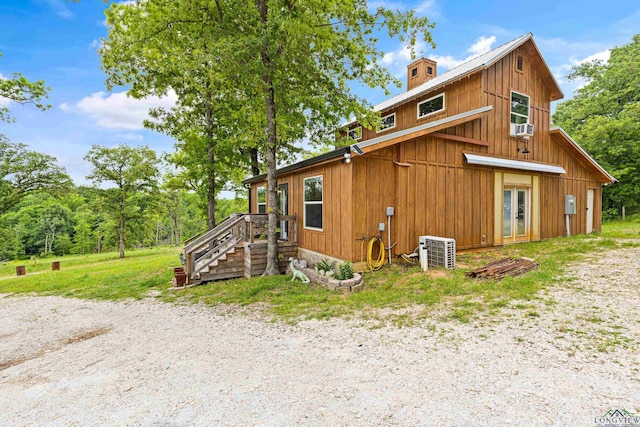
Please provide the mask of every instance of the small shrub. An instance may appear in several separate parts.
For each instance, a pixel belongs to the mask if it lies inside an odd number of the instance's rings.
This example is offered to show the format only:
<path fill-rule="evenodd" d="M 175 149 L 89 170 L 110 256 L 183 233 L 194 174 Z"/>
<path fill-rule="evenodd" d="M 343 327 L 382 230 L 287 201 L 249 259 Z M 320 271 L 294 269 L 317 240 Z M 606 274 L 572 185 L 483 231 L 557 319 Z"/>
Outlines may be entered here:
<path fill-rule="evenodd" d="M 348 260 L 344 263 L 339 265 L 338 270 L 338 274 L 337 276 L 338 280 L 348 280 L 353 278 L 354 276 L 353 269 L 351 264 Z"/>
<path fill-rule="evenodd" d="M 316 266 L 319 271 L 326 271 L 324 272 L 332 271 L 335 266 L 336 262 L 334 261 L 330 263 L 328 261 L 325 257 Z"/>

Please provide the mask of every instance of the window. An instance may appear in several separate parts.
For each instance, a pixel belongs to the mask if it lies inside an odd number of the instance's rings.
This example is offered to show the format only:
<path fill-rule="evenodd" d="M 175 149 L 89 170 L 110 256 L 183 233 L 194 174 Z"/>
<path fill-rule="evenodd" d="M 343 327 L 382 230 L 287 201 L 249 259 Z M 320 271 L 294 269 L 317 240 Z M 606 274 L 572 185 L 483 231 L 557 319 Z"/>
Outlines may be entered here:
<path fill-rule="evenodd" d="M 396 115 L 397 114 L 393 113 L 386 116 L 382 117 L 382 124 L 380 130 L 377 132 L 379 132 L 390 129 L 395 128 L 395 123 Z"/>
<path fill-rule="evenodd" d="M 428 75 L 432 75 L 433 73 L 433 68 L 431 67 L 427 67 L 427 73 Z"/>
<path fill-rule="evenodd" d="M 412 77 L 416 77 L 418 74 L 418 68 L 416 67 L 411 70 L 411 75 Z"/>
<path fill-rule="evenodd" d="M 357 140 L 361 139 L 362 135 L 362 127 L 360 126 L 357 127 L 352 129 L 348 131 L 348 137 L 353 138 L 351 139 Z"/>
<path fill-rule="evenodd" d="M 418 104 L 418 118 L 425 117 L 436 112 L 444 110 L 445 106 L 444 93 L 443 93 Z"/>
<path fill-rule="evenodd" d="M 510 115 L 510 124 L 518 124 L 529 123 L 529 116 L 530 98 L 527 96 L 513 91 L 511 92 Z"/>
<path fill-rule="evenodd" d="M 311 229 L 322 230 L 323 224 L 323 175 L 304 178 L 304 227 Z"/>
<path fill-rule="evenodd" d="M 517 56 L 516 69 L 519 71 L 523 71 L 523 57 L 520 55 Z"/>
<path fill-rule="evenodd" d="M 266 188 L 263 186 L 257 188 L 257 201 L 258 213 L 267 213 L 266 210 Z"/>

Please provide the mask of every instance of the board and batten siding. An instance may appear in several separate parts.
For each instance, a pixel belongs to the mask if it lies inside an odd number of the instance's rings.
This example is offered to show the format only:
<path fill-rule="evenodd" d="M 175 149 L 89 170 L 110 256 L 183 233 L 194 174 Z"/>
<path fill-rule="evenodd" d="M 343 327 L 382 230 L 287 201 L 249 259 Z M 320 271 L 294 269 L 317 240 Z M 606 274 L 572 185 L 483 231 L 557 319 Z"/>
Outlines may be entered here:
<path fill-rule="evenodd" d="M 352 205 L 351 200 L 352 186 L 351 169 L 350 165 L 339 161 L 335 161 L 278 176 L 277 185 L 287 183 L 289 194 L 289 214 L 295 214 L 298 218 L 298 247 L 341 259 L 351 259 L 354 244 L 352 240 L 353 233 L 351 220 L 352 212 Z M 304 228 L 304 207 L 303 188 L 304 178 L 323 175 L 323 231 Z M 266 186 L 266 182 L 251 184 L 251 212 L 257 212 L 256 195 L 257 187 Z"/>

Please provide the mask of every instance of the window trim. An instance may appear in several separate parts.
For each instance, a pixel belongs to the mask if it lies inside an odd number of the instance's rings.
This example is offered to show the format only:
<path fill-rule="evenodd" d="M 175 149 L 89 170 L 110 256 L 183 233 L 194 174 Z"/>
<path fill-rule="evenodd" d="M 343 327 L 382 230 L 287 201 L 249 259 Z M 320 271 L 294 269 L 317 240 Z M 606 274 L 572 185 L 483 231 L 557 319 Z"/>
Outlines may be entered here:
<path fill-rule="evenodd" d="M 347 136 L 352 139 L 356 141 L 362 139 L 362 126 L 357 126 L 353 128 L 348 130 L 347 131 Z M 358 128 L 359 130 L 359 136 L 358 138 L 354 138 L 349 134 L 352 132 L 357 130 Z"/>
<path fill-rule="evenodd" d="M 512 90 L 510 90 L 509 105 L 509 113 L 510 136 L 515 137 L 515 123 L 511 121 L 511 115 L 515 115 L 519 117 L 526 117 L 526 123 L 530 123 L 531 113 L 531 96 Z M 528 98 L 528 113 L 526 116 L 522 114 L 513 112 L 512 109 L 513 108 L 512 103 L 514 93 L 520 96 Z"/>
<path fill-rule="evenodd" d="M 419 102 L 417 105 L 417 119 L 422 119 L 429 116 L 442 112 L 446 110 L 446 105 L 445 92 L 443 92 L 423 101 Z M 421 116 L 420 113 L 420 105 L 424 104 L 437 98 L 442 96 L 442 109 L 437 110 L 426 114 Z"/>
<path fill-rule="evenodd" d="M 268 213 L 267 210 L 267 194 L 266 187 L 264 186 L 258 186 L 256 189 L 256 198 L 257 212 L 255 213 L 261 214 L 260 210 L 260 206 L 263 205 L 265 206 L 264 213 Z M 259 195 L 261 187 L 265 192 L 265 200 L 262 204 L 259 200 Z"/>
<path fill-rule="evenodd" d="M 303 228 L 309 230 L 318 231 L 322 232 L 324 224 L 324 182 L 323 173 L 318 175 L 309 176 L 303 178 L 303 186 L 302 188 L 303 192 L 302 196 L 303 204 Z M 305 201 L 305 194 L 306 180 L 312 179 L 320 177 L 322 185 L 322 201 Z M 306 219 L 306 204 L 320 204 L 322 207 L 322 227 L 319 228 L 315 227 L 307 226 Z"/>
<path fill-rule="evenodd" d="M 381 120 L 384 120 L 385 118 L 393 116 L 394 117 L 393 126 L 387 127 L 379 130 L 378 129 L 376 133 L 380 133 L 385 132 L 389 130 L 397 128 L 396 127 L 396 121 L 397 117 L 396 116 L 396 112 L 392 112 L 394 113 L 388 114 L 386 115 L 381 117 Z"/>

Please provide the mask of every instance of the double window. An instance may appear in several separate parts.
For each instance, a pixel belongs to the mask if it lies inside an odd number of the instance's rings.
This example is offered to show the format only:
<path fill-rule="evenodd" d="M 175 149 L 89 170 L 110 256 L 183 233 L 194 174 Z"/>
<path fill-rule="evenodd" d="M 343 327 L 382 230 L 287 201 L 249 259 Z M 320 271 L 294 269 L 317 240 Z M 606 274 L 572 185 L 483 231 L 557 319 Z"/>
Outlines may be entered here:
<path fill-rule="evenodd" d="M 425 117 L 432 114 L 436 113 L 445 109 L 445 94 L 443 93 L 419 103 L 417 107 L 418 111 L 418 119 Z"/>
<path fill-rule="evenodd" d="M 304 180 L 304 227 L 310 229 L 318 230 L 322 231 L 323 225 L 323 175 L 306 178 Z"/>
<path fill-rule="evenodd" d="M 362 128 L 363 127 L 359 126 L 348 131 L 347 136 L 355 140 L 360 140 L 362 136 Z"/>
<path fill-rule="evenodd" d="M 257 188 L 257 203 L 258 213 L 263 213 L 261 214 L 267 213 L 266 210 L 266 188 L 263 186 Z"/>
<path fill-rule="evenodd" d="M 379 132 L 394 128 L 395 128 L 396 122 L 396 114 L 392 113 L 381 118 L 382 123 Z"/>

